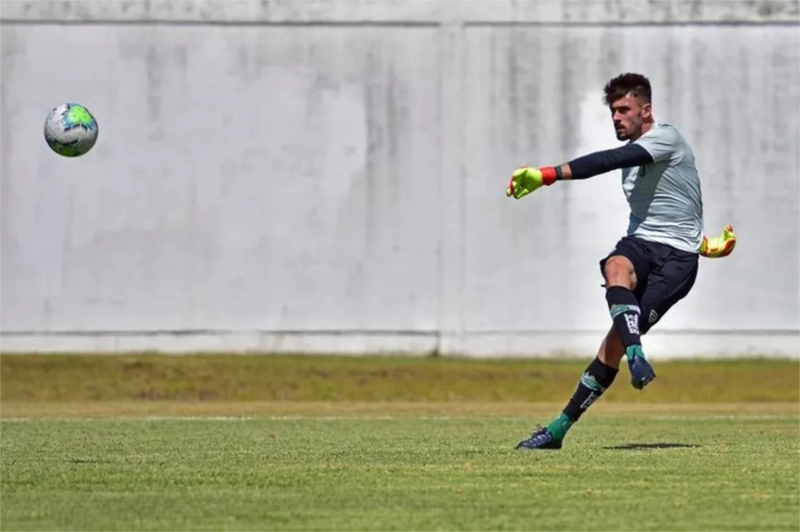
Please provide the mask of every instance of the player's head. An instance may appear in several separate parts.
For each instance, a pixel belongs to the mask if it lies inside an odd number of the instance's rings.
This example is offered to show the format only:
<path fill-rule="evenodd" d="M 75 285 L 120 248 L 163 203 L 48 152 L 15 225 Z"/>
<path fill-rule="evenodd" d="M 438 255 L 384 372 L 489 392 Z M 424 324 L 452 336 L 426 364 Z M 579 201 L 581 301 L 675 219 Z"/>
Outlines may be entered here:
<path fill-rule="evenodd" d="M 653 121 L 651 98 L 651 86 L 649 80 L 644 75 L 633 73 L 624 73 L 610 80 L 604 87 L 604 101 L 611 111 L 616 135 L 618 140 L 635 140 L 648 130 Z"/>

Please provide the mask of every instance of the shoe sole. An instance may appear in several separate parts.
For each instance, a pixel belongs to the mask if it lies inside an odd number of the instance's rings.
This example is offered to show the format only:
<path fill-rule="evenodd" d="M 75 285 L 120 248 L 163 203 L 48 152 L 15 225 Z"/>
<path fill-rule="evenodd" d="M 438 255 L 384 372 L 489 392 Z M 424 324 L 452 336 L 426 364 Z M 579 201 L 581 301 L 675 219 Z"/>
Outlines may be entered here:
<path fill-rule="evenodd" d="M 631 380 L 631 383 L 634 388 L 639 390 L 643 390 L 646 386 L 655 380 L 656 377 L 653 373 L 652 377 L 647 378 L 646 377 L 644 381 L 638 381 L 634 379 Z"/>
<path fill-rule="evenodd" d="M 640 376 L 637 380 L 632 374 L 631 378 L 631 384 L 635 389 L 642 390 L 657 377 L 653 369 L 646 360 L 643 360 L 644 364 L 644 367 L 640 373 Z M 641 375 L 642 373 L 645 375 Z"/>
<path fill-rule="evenodd" d="M 561 447 L 535 447 L 537 448 L 526 447 L 522 446 L 524 447 L 516 447 L 515 450 L 522 451 L 556 451 L 561 449 Z"/>

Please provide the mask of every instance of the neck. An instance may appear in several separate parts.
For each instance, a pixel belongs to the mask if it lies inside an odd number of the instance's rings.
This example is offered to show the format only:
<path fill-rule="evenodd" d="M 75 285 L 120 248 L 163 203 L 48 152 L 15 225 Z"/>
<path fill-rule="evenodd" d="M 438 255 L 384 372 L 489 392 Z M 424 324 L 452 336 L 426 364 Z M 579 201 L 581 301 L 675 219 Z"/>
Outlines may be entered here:
<path fill-rule="evenodd" d="M 652 119 L 648 121 L 643 123 L 642 126 L 640 134 L 635 137 L 636 138 L 632 137 L 631 140 L 634 141 L 636 140 L 646 133 L 652 128 L 656 121 Z"/>

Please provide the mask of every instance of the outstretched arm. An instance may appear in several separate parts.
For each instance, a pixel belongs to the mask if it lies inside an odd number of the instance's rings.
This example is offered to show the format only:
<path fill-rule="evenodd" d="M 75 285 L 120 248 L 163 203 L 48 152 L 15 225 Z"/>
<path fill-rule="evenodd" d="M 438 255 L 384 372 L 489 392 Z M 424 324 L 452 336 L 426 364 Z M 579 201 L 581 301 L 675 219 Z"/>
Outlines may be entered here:
<path fill-rule="evenodd" d="M 592 153 L 575 159 L 556 168 L 557 179 L 560 168 L 561 179 L 565 180 L 572 179 L 585 179 L 617 169 L 635 167 L 653 163 L 653 158 L 645 148 L 637 144 L 632 143 L 619 148 Z"/>
<path fill-rule="evenodd" d="M 513 175 L 506 191 L 507 195 L 519 199 L 544 185 L 550 186 L 558 180 L 585 179 L 617 169 L 640 166 L 654 162 L 653 156 L 642 146 L 636 143 L 632 143 L 619 148 L 596 152 L 574 159 L 567 163 L 558 166 L 537 168 L 525 167 L 517 169 Z"/>

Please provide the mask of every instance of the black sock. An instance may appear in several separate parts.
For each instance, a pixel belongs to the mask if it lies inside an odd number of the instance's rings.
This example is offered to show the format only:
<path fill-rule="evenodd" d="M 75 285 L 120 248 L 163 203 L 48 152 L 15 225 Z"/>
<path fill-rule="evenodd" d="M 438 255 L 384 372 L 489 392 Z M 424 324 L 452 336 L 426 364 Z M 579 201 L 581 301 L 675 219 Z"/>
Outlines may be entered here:
<path fill-rule="evenodd" d="M 611 367 L 605 364 L 596 357 L 585 370 L 572 397 L 563 412 L 572 422 L 577 421 L 580 417 L 604 392 L 613 382 L 619 370 Z"/>
<path fill-rule="evenodd" d="M 635 296 L 629 289 L 619 286 L 612 286 L 607 289 L 606 296 L 612 318 L 623 345 L 626 349 L 632 345 L 641 345 L 640 332 L 639 326 L 641 311 L 639 304 Z"/>

